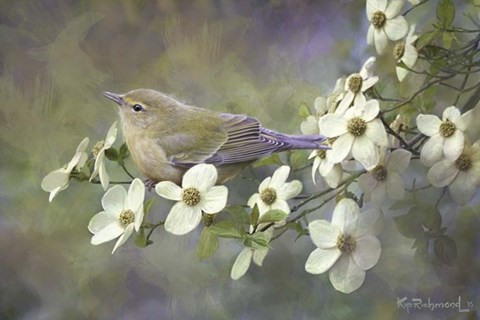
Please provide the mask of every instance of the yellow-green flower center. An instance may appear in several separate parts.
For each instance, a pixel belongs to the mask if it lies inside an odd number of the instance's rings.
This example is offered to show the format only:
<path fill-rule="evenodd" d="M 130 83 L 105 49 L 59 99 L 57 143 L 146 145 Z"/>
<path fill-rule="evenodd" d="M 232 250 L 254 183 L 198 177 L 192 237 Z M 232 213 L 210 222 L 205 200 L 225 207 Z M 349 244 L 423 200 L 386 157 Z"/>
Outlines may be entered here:
<path fill-rule="evenodd" d="M 459 156 L 459 157 L 455 162 L 454 164 L 457 169 L 461 171 L 466 171 L 470 169 L 472 165 L 472 161 L 469 155 L 468 155 L 464 153 Z"/>
<path fill-rule="evenodd" d="M 104 146 L 104 141 L 102 140 L 103 141 L 98 141 L 93 148 L 91 152 L 92 152 L 93 156 L 96 158 L 101 150 Z"/>
<path fill-rule="evenodd" d="M 379 165 L 373 169 L 372 172 L 373 177 L 378 181 L 383 181 L 386 179 L 387 175 L 387 171 L 385 167 L 381 165 Z"/>
<path fill-rule="evenodd" d="M 363 80 L 360 74 L 356 73 L 357 74 L 352 74 L 348 79 L 348 87 L 353 93 L 357 93 L 361 91 Z"/>
<path fill-rule="evenodd" d="M 367 125 L 366 121 L 359 117 L 354 117 L 348 121 L 347 127 L 347 131 L 354 136 L 358 137 L 364 134 L 366 130 L 367 126 Z"/>
<path fill-rule="evenodd" d="M 185 189 L 184 189 L 182 193 L 182 198 L 183 202 L 189 206 L 194 206 L 200 202 L 201 196 L 200 198 L 200 193 L 196 188 L 190 187 Z"/>
<path fill-rule="evenodd" d="M 376 11 L 373 15 L 371 19 L 371 22 L 373 26 L 377 29 L 380 29 L 384 27 L 387 19 L 385 13 L 381 11 Z"/>
<path fill-rule="evenodd" d="M 443 137 L 447 138 L 451 136 L 455 133 L 456 127 L 454 123 L 447 119 L 447 120 L 442 122 L 439 129 L 440 133 Z"/>
<path fill-rule="evenodd" d="M 338 236 L 336 246 L 342 253 L 350 253 L 354 251 L 356 247 L 356 241 L 354 237 L 348 234 L 343 233 Z"/>
<path fill-rule="evenodd" d="M 403 42 L 401 42 L 396 44 L 393 50 L 393 55 L 396 60 L 400 60 L 403 56 L 405 51 L 405 43 Z"/>
<path fill-rule="evenodd" d="M 260 197 L 263 202 L 268 205 L 270 205 L 274 203 L 277 198 L 277 194 L 275 189 L 268 187 L 261 192 Z"/>
<path fill-rule="evenodd" d="M 322 149 L 320 149 L 316 151 L 317 156 L 321 159 L 325 159 L 326 157 L 326 150 Z"/>
<path fill-rule="evenodd" d="M 134 213 L 132 210 L 128 209 L 129 210 L 125 210 L 120 213 L 119 218 L 120 225 L 124 228 L 133 223 L 134 223 L 135 214 Z"/>
<path fill-rule="evenodd" d="M 328 137 L 327 142 L 330 146 L 334 144 L 333 143 L 337 140 L 338 137 L 331 137 L 333 138 L 329 138 Z"/>

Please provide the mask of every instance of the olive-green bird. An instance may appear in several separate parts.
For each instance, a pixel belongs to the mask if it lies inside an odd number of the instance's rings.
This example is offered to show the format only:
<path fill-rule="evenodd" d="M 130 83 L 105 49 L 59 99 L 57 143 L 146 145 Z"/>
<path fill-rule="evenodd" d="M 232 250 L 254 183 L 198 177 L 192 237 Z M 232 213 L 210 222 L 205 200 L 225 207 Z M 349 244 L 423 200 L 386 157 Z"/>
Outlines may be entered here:
<path fill-rule="evenodd" d="M 202 162 L 215 165 L 218 171 L 217 183 L 223 183 L 236 175 L 248 164 L 272 153 L 295 149 L 322 149 L 327 148 L 320 143 L 326 139 L 319 135 L 305 135 L 301 136 L 287 135 L 263 128 L 257 119 L 243 115 L 213 112 L 209 110 L 184 104 L 172 97 L 152 89 L 137 89 L 124 94 L 104 93 L 105 96 L 117 103 L 120 107 L 120 116 L 127 145 L 133 160 L 143 174 L 154 183 L 166 180 L 180 184 L 184 173 L 191 167 Z"/>

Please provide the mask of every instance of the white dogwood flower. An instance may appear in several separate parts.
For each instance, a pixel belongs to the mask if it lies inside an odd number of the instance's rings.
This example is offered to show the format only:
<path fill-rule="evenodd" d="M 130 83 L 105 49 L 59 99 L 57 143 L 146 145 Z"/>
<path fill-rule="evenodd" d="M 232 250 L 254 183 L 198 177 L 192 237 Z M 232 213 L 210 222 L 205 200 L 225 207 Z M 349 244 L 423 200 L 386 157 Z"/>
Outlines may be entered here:
<path fill-rule="evenodd" d="M 286 183 L 290 170 L 290 166 L 281 166 L 273 173 L 272 177 L 268 177 L 263 180 L 259 187 L 259 193 L 255 193 L 248 199 L 248 204 L 252 209 L 256 203 L 261 215 L 271 210 L 278 209 L 288 214 L 290 213 L 290 207 L 286 201 L 297 196 L 302 190 L 302 183 L 298 180 L 294 180 L 290 182 Z"/>
<path fill-rule="evenodd" d="M 397 149 L 388 155 L 382 156 L 380 162 L 374 169 L 359 177 L 358 182 L 361 189 L 362 189 L 375 205 L 381 205 L 385 197 L 398 200 L 403 199 L 405 192 L 403 181 L 401 175 L 408 167 L 411 159 L 411 153 L 403 149 Z"/>
<path fill-rule="evenodd" d="M 430 138 L 424 145 L 421 151 L 420 158 L 423 164 L 429 167 L 441 160 L 443 156 L 452 161 L 456 160 L 462 152 L 464 147 L 464 132 L 467 128 L 471 120 L 471 110 L 462 115 L 459 110 L 454 105 L 444 110 L 441 121 L 436 115 L 427 115 L 421 114 L 417 116 L 417 124 L 419 131 Z"/>
<path fill-rule="evenodd" d="M 328 112 L 327 103 L 327 99 L 320 96 L 315 99 L 314 104 L 315 111 L 315 115 L 310 115 L 302 122 L 300 127 L 301 131 L 304 135 L 319 134 L 319 123 L 318 125 L 319 118 Z"/>
<path fill-rule="evenodd" d="M 106 170 L 105 165 L 105 151 L 111 147 L 116 140 L 117 132 L 117 122 L 114 122 L 108 131 L 105 140 L 99 141 L 93 148 L 92 152 L 95 158 L 94 170 L 90 178 L 90 181 L 99 175 L 101 184 L 104 190 L 107 190 L 109 183 L 109 176 Z"/>
<path fill-rule="evenodd" d="M 349 108 L 352 102 L 356 105 L 362 105 L 366 103 L 366 99 L 364 93 L 367 90 L 377 83 L 379 79 L 378 76 L 373 76 L 373 68 L 376 61 L 376 57 L 370 57 L 364 64 L 359 73 L 355 73 L 348 76 L 346 80 L 344 89 L 345 93 L 336 110 L 335 113 L 342 114 Z"/>
<path fill-rule="evenodd" d="M 330 156 L 333 150 L 318 149 L 320 150 L 315 150 L 309 155 L 309 159 L 314 159 L 311 173 L 314 184 L 316 184 L 316 180 L 315 178 L 317 170 L 331 188 L 336 188 L 340 182 L 343 176 L 343 169 L 340 163 L 335 164 L 330 160 Z"/>
<path fill-rule="evenodd" d="M 184 175 L 182 181 L 182 187 L 177 186 L 176 184 L 170 181 L 163 181 L 158 183 L 155 187 L 156 193 L 167 199 L 178 201 L 171 209 L 166 219 L 164 227 L 166 231 L 176 235 L 183 235 L 195 229 L 200 223 L 202 215 L 202 211 L 208 214 L 213 214 L 221 211 L 226 205 L 228 194 L 228 189 L 224 186 L 215 186 L 217 179 L 217 169 L 212 164 L 198 164 L 189 169 Z"/>
<path fill-rule="evenodd" d="M 396 44 L 393 50 L 393 55 L 397 62 L 398 63 L 403 62 L 408 68 L 412 69 L 416 63 L 418 58 L 418 53 L 416 47 L 413 45 L 418 38 L 418 36 L 414 35 L 415 27 L 416 26 L 412 25 L 408 34 L 405 40 Z M 410 71 L 398 65 L 396 67 L 396 73 L 399 81 L 403 81 L 403 80 Z"/>
<path fill-rule="evenodd" d="M 138 232 L 142 223 L 144 215 L 144 206 L 143 206 L 145 191 L 144 183 L 140 179 L 136 178 L 132 182 L 129 188 L 128 193 L 123 186 L 117 185 L 109 189 L 102 198 L 102 206 L 104 210 L 92 217 L 89 223 L 88 228 L 93 235 L 91 241 L 94 246 L 114 239 L 120 237 L 117 241 L 112 251 L 112 255 L 120 245 L 124 244 L 131 235 L 134 230 Z"/>
<path fill-rule="evenodd" d="M 68 164 L 61 168 L 53 171 L 48 174 L 44 177 L 42 181 L 41 186 L 43 190 L 50 193 L 49 198 L 50 203 L 59 192 L 64 190 L 68 187 L 70 179 L 70 175 L 73 170 L 80 170 L 85 164 L 88 158 L 88 156 L 85 151 L 87 147 L 89 142 L 89 138 L 87 137 L 82 140 L 78 146 L 74 155 Z"/>
<path fill-rule="evenodd" d="M 344 293 L 351 293 L 360 287 L 364 281 L 366 272 L 365 271 L 375 266 L 379 259 L 381 252 L 381 246 L 379 241 L 375 236 L 378 232 L 381 216 L 379 210 L 373 208 L 360 213 L 359 207 L 353 200 L 345 198 L 338 203 L 334 210 L 331 223 L 325 220 L 314 220 L 308 226 L 311 239 L 317 247 L 309 256 L 305 265 L 305 270 L 312 274 L 319 274 L 329 271 L 330 281 L 335 289 Z"/>
<path fill-rule="evenodd" d="M 405 18 L 400 14 L 404 4 L 404 0 L 392 0 L 389 4 L 387 0 L 367 0 L 366 7 L 367 19 L 369 20 L 370 24 L 367 35 L 367 42 L 370 46 L 374 44 L 378 54 L 382 54 L 387 44 L 388 39 L 395 41 L 402 39 L 408 33 L 408 24 Z"/>
<path fill-rule="evenodd" d="M 472 145 L 466 144 L 462 153 L 457 159 L 453 160 L 445 159 L 433 165 L 429 170 L 426 178 L 436 187 L 441 187 L 448 186 L 450 194 L 455 201 L 460 204 L 466 204 L 472 197 L 475 193 L 480 183 L 480 140 Z"/>
<path fill-rule="evenodd" d="M 371 170 L 376 167 L 380 160 L 379 147 L 387 147 L 388 141 L 385 129 L 381 121 L 376 118 L 379 112 L 379 104 L 377 100 L 370 100 L 364 104 L 355 105 L 343 114 L 327 114 L 320 119 L 320 129 L 322 134 L 329 138 L 338 137 L 334 142 L 333 141 L 330 159 L 334 163 L 339 163 L 347 157 L 351 151 L 355 160 L 359 161 L 367 170 Z"/>

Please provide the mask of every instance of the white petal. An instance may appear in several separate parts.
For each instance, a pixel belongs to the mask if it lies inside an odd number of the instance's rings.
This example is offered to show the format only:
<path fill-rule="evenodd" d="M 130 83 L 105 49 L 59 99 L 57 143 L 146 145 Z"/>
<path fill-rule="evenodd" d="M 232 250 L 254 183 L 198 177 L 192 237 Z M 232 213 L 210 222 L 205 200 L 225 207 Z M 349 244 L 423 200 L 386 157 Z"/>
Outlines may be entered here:
<path fill-rule="evenodd" d="M 303 187 L 301 182 L 298 180 L 293 180 L 293 181 L 286 183 L 285 183 L 275 190 L 277 190 L 277 196 L 279 199 L 288 200 L 293 198 L 297 196 L 301 193 Z"/>
<path fill-rule="evenodd" d="M 434 135 L 426 142 L 422 148 L 420 156 L 421 161 L 425 166 L 430 167 L 439 161 L 443 158 L 443 138 L 438 135 Z"/>
<path fill-rule="evenodd" d="M 408 24 L 406 20 L 403 16 L 399 16 L 393 19 L 387 19 L 384 29 L 385 29 L 385 33 L 388 38 L 393 41 L 397 41 L 405 37 L 408 31 Z"/>
<path fill-rule="evenodd" d="M 379 151 L 377 146 L 366 136 L 358 136 L 353 143 L 352 150 L 352 154 L 354 158 L 362 164 L 366 170 L 371 170 L 375 168 L 378 164 L 380 159 L 379 156 Z"/>
<path fill-rule="evenodd" d="M 362 175 L 358 178 L 358 184 L 362 191 L 365 192 L 371 192 L 377 186 L 378 182 L 373 176 L 371 173 L 367 173 Z"/>
<path fill-rule="evenodd" d="M 460 172 L 457 176 L 449 186 L 449 191 L 452 197 L 457 203 L 462 204 L 467 204 L 474 194 L 476 190 L 475 181 L 475 177 L 469 172 Z"/>
<path fill-rule="evenodd" d="M 288 204 L 287 201 L 281 199 L 277 199 L 271 206 L 271 210 L 277 209 L 282 211 L 288 214 L 290 213 L 290 209 Z M 266 213 L 261 211 L 261 214 Z M 260 209 L 260 207 L 258 208 Z"/>
<path fill-rule="evenodd" d="M 464 148 L 464 134 L 459 130 L 455 130 L 454 134 L 453 135 L 449 137 L 444 139 L 443 152 L 445 158 L 453 161 L 455 160 L 461 155 Z"/>
<path fill-rule="evenodd" d="M 403 149 L 395 149 L 389 156 L 387 164 L 386 162 L 386 167 L 387 171 L 395 171 L 400 173 L 405 171 L 408 167 L 411 159 L 412 154 L 408 151 Z"/>
<path fill-rule="evenodd" d="M 47 192 L 51 192 L 57 188 L 62 189 L 66 188 L 69 182 L 69 172 L 62 168 L 60 168 L 49 173 L 43 178 L 41 186 L 43 190 Z"/>
<path fill-rule="evenodd" d="M 340 258 L 341 254 L 340 250 L 336 248 L 328 249 L 323 249 L 317 248 L 310 254 L 307 260 L 305 265 L 305 269 L 308 273 L 315 274 L 319 274 L 323 273 L 331 268 L 337 261 Z"/>
<path fill-rule="evenodd" d="M 266 188 L 270 187 L 271 179 L 271 177 L 268 177 L 264 179 L 259 186 L 259 191 L 260 193 L 263 192 Z"/>
<path fill-rule="evenodd" d="M 364 94 L 362 93 L 364 92 L 357 92 L 359 93 L 355 94 L 354 103 L 353 103 L 355 108 L 356 107 L 360 106 L 363 109 L 366 103 L 366 99 Z"/>
<path fill-rule="evenodd" d="M 361 71 L 360 69 L 360 73 L 363 79 L 365 79 L 371 76 L 372 76 L 373 69 L 375 65 L 376 61 L 376 57 L 374 56 L 372 56 L 368 58 L 363 65 Z"/>
<path fill-rule="evenodd" d="M 306 135 L 315 134 L 319 134 L 319 129 L 318 122 L 315 116 L 309 115 L 306 120 L 301 123 L 300 127 L 302 134 Z"/>
<path fill-rule="evenodd" d="M 201 210 L 199 206 L 195 206 L 191 207 L 187 205 L 182 202 L 177 202 L 171 209 L 166 219 L 164 227 L 166 231 L 176 235 L 183 235 L 191 231 L 196 228 L 199 224 L 201 220 Z"/>
<path fill-rule="evenodd" d="M 89 138 L 87 137 L 83 139 L 78 146 L 76 150 L 76 153 L 80 153 L 85 151 L 89 143 Z"/>
<path fill-rule="evenodd" d="M 316 246 L 322 249 L 328 249 L 332 248 L 336 246 L 337 241 L 340 231 L 338 227 L 333 225 L 325 220 L 316 220 L 309 223 L 308 227 L 311 239 Z"/>
<path fill-rule="evenodd" d="M 376 84 L 379 80 L 378 76 L 374 76 L 366 79 L 362 82 L 362 86 L 361 91 L 364 92 Z"/>
<path fill-rule="evenodd" d="M 333 162 L 329 161 L 328 159 L 324 159 L 324 160 L 320 162 L 319 171 L 320 175 L 324 177 L 329 174 L 331 170 L 332 170 L 334 165 Z"/>
<path fill-rule="evenodd" d="M 398 16 L 402 9 L 404 4 L 404 1 L 402 0 L 392 0 L 385 10 L 385 14 L 388 20 L 395 17 Z"/>
<path fill-rule="evenodd" d="M 59 188 L 56 188 L 50 192 L 49 198 L 49 202 L 53 202 L 52 201 L 60 191 L 64 190 L 65 188 L 61 189 L 63 188 L 57 187 Z"/>
<path fill-rule="evenodd" d="M 342 115 L 338 114 L 328 114 L 321 117 L 319 122 L 321 134 L 325 135 L 327 137 L 336 137 L 341 135 L 347 132 L 347 121 Z"/>
<path fill-rule="evenodd" d="M 374 44 L 374 27 L 375 26 L 371 25 L 368 27 L 367 36 L 367 44 L 371 46 L 372 45 Z"/>
<path fill-rule="evenodd" d="M 406 44 L 405 47 L 404 53 L 402 59 L 401 59 L 405 64 L 407 66 L 411 69 L 416 63 L 418 58 L 418 53 L 416 49 L 411 45 Z"/>
<path fill-rule="evenodd" d="M 337 163 L 324 178 L 326 182 L 329 186 L 331 188 L 337 188 L 342 178 L 343 174 L 343 170 L 341 165 Z"/>
<path fill-rule="evenodd" d="M 342 114 L 348 109 L 353 101 L 355 96 L 353 92 L 349 90 L 348 90 L 335 111 L 335 114 L 341 115 Z M 346 86 L 348 86 L 347 83 L 348 83 L 348 79 L 346 82 Z M 320 127 L 322 130 L 321 124 Z M 321 133 L 324 134 L 325 136 L 325 133 Z"/>
<path fill-rule="evenodd" d="M 359 208 L 355 201 L 351 200 L 353 199 L 344 198 L 337 204 L 334 210 L 332 217 L 332 225 L 337 226 L 341 232 L 351 235 L 355 234 L 355 229 L 356 231 L 359 215 Z"/>
<path fill-rule="evenodd" d="M 233 280 L 237 280 L 243 276 L 246 272 L 250 266 L 252 258 L 253 252 L 254 251 L 250 248 L 244 248 L 241 252 L 237 257 L 232 267 L 231 273 L 231 277 Z"/>
<path fill-rule="evenodd" d="M 457 129 L 462 130 L 460 131 L 465 131 L 470 124 L 473 117 L 473 110 L 469 110 L 455 120 L 454 123 Z"/>
<path fill-rule="evenodd" d="M 90 181 L 98 175 L 101 163 L 103 163 L 105 155 L 104 154 L 104 149 L 102 149 L 97 155 L 96 159 L 95 160 L 94 169 L 91 175 L 90 180 Z"/>
<path fill-rule="evenodd" d="M 105 192 L 108 189 L 109 185 L 109 176 L 106 170 L 104 161 L 103 160 L 100 164 L 99 169 L 99 176 L 101 184 Z"/>
<path fill-rule="evenodd" d="M 354 137 L 350 134 L 347 133 L 338 137 L 335 141 L 332 146 L 332 150 L 331 154 L 330 159 L 333 163 L 338 163 L 345 159 L 347 157 L 351 150 L 354 142 Z"/>
<path fill-rule="evenodd" d="M 402 82 L 408 74 L 409 72 L 410 71 L 406 69 L 398 66 L 396 66 L 396 73 L 398 78 L 400 82 Z"/>
<path fill-rule="evenodd" d="M 316 98 L 314 102 L 314 106 L 317 115 L 323 115 L 327 113 L 328 111 L 327 99 L 324 97 L 319 96 L 319 97 Z"/>
<path fill-rule="evenodd" d="M 258 249 L 253 252 L 253 261 L 256 265 L 261 266 L 262 266 L 264 260 L 268 252 L 268 249 Z M 270 229 L 272 229 L 271 227 Z"/>
<path fill-rule="evenodd" d="M 105 139 L 104 145 L 104 149 L 108 149 L 112 146 L 116 139 L 117 133 L 117 122 L 115 121 L 110 128 Z"/>
<path fill-rule="evenodd" d="M 431 137 L 432 136 L 437 135 L 439 132 L 439 128 L 441 124 L 441 121 L 437 116 L 433 115 L 429 115 L 421 114 L 417 116 L 417 120 L 416 120 L 419 131 L 424 134 Z"/>
<path fill-rule="evenodd" d="M 394 199 L 399 200 L 403 199 L 405 194 L 405 190 L 402 178 L 394 171 L 390 171 L 392 172 L 388 172 L 385 185 L 387 194 L 390 199 Z"/>
<path fill-rule="evenodd" d="M 371 18 L 376 11 L 385 11 L 386 7 L 386 0 L 382 0 L 380 4 L 379 4 L 377 0 L 367 0 L 366 5 L 366 11 L 367 17 L 369 20 L 370 22 Z"/>
<path fill-rule="evenodd" d="M 369 208 L 361 211 L 359 217 L 357 228 L 355 235 L 356 238 L 358 238 L 368 234 L 369 235 L 377 235 L 382 231 L 384 223 L 384 217 L 380 210 L 374 207 Z"/>
<path fill-rule="evenodd" d="M 378 54 L 382 54 L 384 51 L 387 44 L 387 37 L 383 29 L 374 29 L 374 35 L 375 47 Z"/>
<path fill-rule="evenodd" d="M 143 205 L 145 193 L 145 186 L 143 182 L 139 179 L 137 178 L 132 181 L 132 182 L 129 188 L 127 197 L 126 208 L 128 208 L 135 212 L 137 212 L 139 208 Z"/>
<path fill-rule="evenodd" d="M 77 164 L 76 164 L 75 168 L 78 170 L 80 170 L 85 164 L 88 159 L 88 155 L 84 152 L 82 152 L 81 154 L 80 152 L 80 157 Z"/>
<path fill-rule="evenodd" d="M 127 193 L 123 186 L 117 185 L 107 191 L 102 198 L 102 205 L 106 212 L 114 216 L 118 217 L 124 209 Z"/>
<path fill-rule="evenodd" d="M 120 246 L 126 242 L 133 232 L 134 228 L 134 226 L 135 225 L 131 224 L 126 227 L 124 232 L 121 236 L 117 241 L 112 251 L 112 254 L 115 254 L 114 253 L 118 248 Z"/>
<path fill-rule="evenodd" d="M 385 183 L 381 182 L 379 182 L 376 187 L 372 190 L 370 194 L 371 200 L 372 203 L 377 206 L 381 206 L 386 196 L 386 192 Z"/>
<path fill-rule="evenodd" d="M 70 172 L 72 171 L 74 167 L 76 167 L 78 163 L 82 160 L 84 152 L 77 152 L 72 158 L 68 164 L 67 163 L 66 171 Z"/>
<path fill-rule="evenodd" d="M 335 265 L 330 269 L 329 276 L 331 282 L 334 288 L 339 291 L 347 294 L 352 292 L 356 290 L 363 284 L 365 277 L 365 271 L 358 267 L 350 255 L 342 255 Z"/>
<path fill-rule="evenodd" d="M 179 201 L 182 199 L 182 188 L 178 186 L 174 183 L 170 181 L 162 181 L 158 183 L 157 183 L 155 187 L 155 189 L 156 193 L 162 197 L 170 200 Z"/>
<path fill-rule="evenodd" d="M 255 204 L 261 202 L 260 195 L 259 193 L 254 193 L 249 199 L 247 203 L 248 206 L 252 208 L 253 208 Z"/>
<path fill-rule="evenodd" d="M 352 257 L 356 265 L 357 265 L 364 270 L 370 269 L 377 264 L 381 253 L 381 247 L 380 242 L 375 236 L 367 235 L 356 239 L 356 245 L 355 249 L 352 253 Z"/>
<path fill-rule="evenodd" d="M 274 172 L 270 183 L 270 187 L 276 189 L 280 188 L 286 181 L 290 172 L 290 167 L 285 165 L 284 165 L 275 170 L 275 172 Z"/>
<path fill-rule="evenodd" d="M 119 223 L 113 223 L 107 225 L 92 236 L 91 240 L 91 244 L 96 245 L 113 240 L 114 239 L 121 235 L 124 231 L 124 230 L 120 225 Z"/>
<path fill-rule="evenodd" d="M 369 122 L 376 118 L 379 113 L 379 104 L 378 100 L 372 99 L 368 101 L 367 101 L 364 108 L 362 116 L 360 117 L 367 122 Z"/>
<path fill-rule="evenodd" d="M 380 119 L 375 119 L 369 122 L 368 122 L 365 134 L 375 145 L 382 147 L 387 147 L 388 145 L 388 138 L 386 133 L 385 128 Z"/>
<path fill-rule="evenodd" d="M 118 219 L 117 217 L 107 213 L 104 211 L 102 211 L 93 216 L 90 220 L 88 226 L 88 230 L 93 234 L 97 233 L 102 229 L 104 229 L 107 225 L 112 224 L 118 224 Z"/>
<path fill-rule="evenodd" d="M 451 161 L 446 160 L 442 160 L 431 167 L 427 175 L 428 180 L 436 187 L 443 187 L 451 183 L 456 176 L 459 170 L 457 169 Z"/>
<path fill-rule="evenodd" d="M 322 161 L 321 161 L 319 157 L 315 157 L 312 167 L 311 173 L 312 175 L 312 180 L 315 185 L 316 183 L 316 178 L 315 180 L 316 173 Z M 316 153 L 315 150 L 314 153 Z"/>
<path fill-rule="evenodd" d="M 224 186 L 214 186 L 203 194 L 201 196 L 201 207 L 204 212 L 211 214 L 219 212 L 226 206 L 228 194 L 228 189 Z"/>
<path fill-rule="evenodd" d="M 214 165 L 208 164 L 198 164 L 189 169 L 183 176 L 182 185 L 184 189 L 191 187 L 197 188 L 201 193 L 206 190 L 215 185 L 217 178 L 217 171 Z"/>
<path fill-rule="evenodd" d="M 460 110 L 454 106 L 449 106 L 451 107 L 446 108 L 443 113 L 442 116 L 442 120 L 444 121 L 449 120 L 452 122 L 456 122 L 456 121 L 461 115 Z"/>

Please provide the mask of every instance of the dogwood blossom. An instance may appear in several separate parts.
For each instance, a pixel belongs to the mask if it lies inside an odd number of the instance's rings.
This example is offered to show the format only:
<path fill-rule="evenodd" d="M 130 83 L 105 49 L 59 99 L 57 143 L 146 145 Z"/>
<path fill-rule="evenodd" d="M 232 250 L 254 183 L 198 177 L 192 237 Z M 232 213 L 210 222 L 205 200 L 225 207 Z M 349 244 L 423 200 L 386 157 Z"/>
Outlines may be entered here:
<path fill-rule="evenodd" d="M 117 122 L 114 122 L 108 131 L 105 140 L 99 141 L 93 148 L 92 152 L 95 158 L 94 170 L 90 178 L 90 181 L 98 175 L 99 175 L 101 184 L 104 190 L 107 190 L 109 183 L 109 176 L 106 170 L 105 165 L 105 151 L 111 147 L 116 140 L 117 132 Z"/>
<path fill-rule="evenodd" d="M 358 289 L 364 282 L 366 270 L 373 268 L 378 261 L 381 253 L 381 246 L 379 241 L 375 236 L 378 230 L 381 213 L 375 208 L 361 212 L 355 201 L 345 198 L 338 203 L 334 210 L 331 223 L 325 220 L 316 220 L 311 222 L 308 227 L 312 241 L 318 247 L 309 256 L 304 267 L 308 273 L 319 274 L 329 271 L 330 281 L 335 289 L 344 293 L 350 293 Z"/>
<path fill-rule="evenodd" d="M 416 63 L 418 58 L 418 53 L 416 47 L 413 45 L 418 38 L 418 36 L 414 35 L 415 27 L 416 26 L 412 25 L 408 34 L 405 40 L 396 44 L 393 50 L 393 55 L 397 62 L 398 63 L 403 62 L 408 68 L 412 69 Z M 408 74 L 409 70 L 397 65 L 396 68 L 396 73 L 399 81 L 403 81 L 407 74 Z"/>
<path fill-rule="evenodd" d="M 228 189 L 224 186 L 215 186 L 217 179 L 217 171 L 214 165 L 208 164 L 198 164 L 189 169 L 184 175 L 182 181 L 182 187 L 177 186 L 176 184 L 170 181 L 163 181 L 158 183 L 155 187 L 156 193 L 167 199 L 178 201 L 171 209 L 166 219 L 164 227 L 166 231 L 176 235 L 183 235 L 195 229 L 200 223 L 202 215 L 202 211 L 208 214 L 213 214 L 222 210 L 226 205 L 228 194 Z"/>
<path fill-rule="evenodd" d="M 408 33 L 408 24 L 405 18 L 400 14 L 404 4 L 404 0 L 392 0 L 389 4 L 387 0 L 367 0 L 366 7 L 367 19 L 369 20 L 370 24 L 367 35 L 367 42 L 370 46 L 374 44 L 378 54 L 382 54 L 387 44 L 388 39 L 395 41 L 402 39 Z"/>
<path fill-rule="evenodd" d="M 85 151 L 87 147 L 89 142 L 89 138 L 87 137 L 82 140 L 78 146 L 74 155 L 68 164 L 61 168 L 53 171 L 48 174 L 44 177 L 42 181 L 41 186 L 43 190 L 50 193 L 49 198 L 50 203 L 59 192 L 64 190 L 68 187 L 70 179 L 70 174 L 74 169 L 78 171 L 83 167 L 89 157 Z"/>
<path fill-rule="evenodd" d="M 334 164 L 330 158 L 332 150 L 318 149 L 320 150 L 315 150 L 309 155 L 309 159 L 314 159 L 312 167 L 312 179 L 315 185 L 317 180 L 315 178 L 317 170 L 331 188 L 336 188 L 340 182 L 343 176 L 343 169 L 340 163 Z"/>

